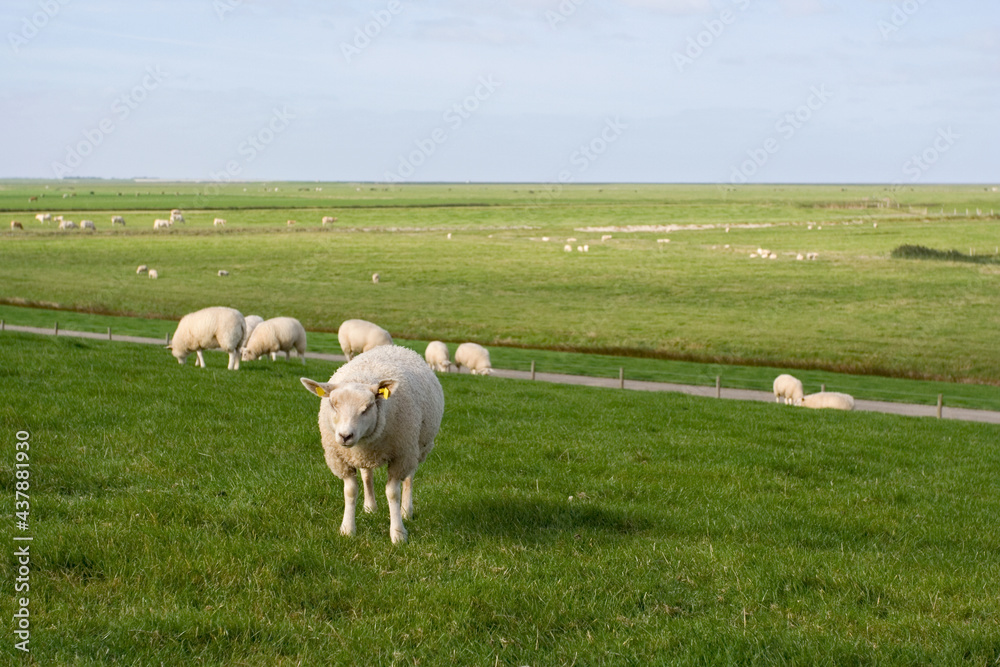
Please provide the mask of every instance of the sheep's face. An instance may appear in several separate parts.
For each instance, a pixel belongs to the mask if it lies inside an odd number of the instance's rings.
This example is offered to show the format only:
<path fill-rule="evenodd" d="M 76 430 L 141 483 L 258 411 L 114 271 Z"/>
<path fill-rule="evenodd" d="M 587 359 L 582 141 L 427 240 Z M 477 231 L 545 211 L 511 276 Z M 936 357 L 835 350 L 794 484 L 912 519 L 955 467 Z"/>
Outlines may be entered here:
<path fill-rule="evenodd" d="M 256 355 L 252 353 L 246 348 L 241 351 L 241 361 L 253 361 L 257 359 L 261 355 Z"/>
<path fill-rule="evenodd" d="M 358 383 L 317 383 L 306 378 L 301 378 L 303 385 L 310 391 L 323 399 L 325 406 L 321 406 L 321 416 L 328 431 L 333 434 L 336 443 L 349 448 L 370 437 L 377 437 L 384 426 L 385 415 L 383 409 L 383 403 L 389 400 L 398 383 L 394 380 L 384 380 L 374 385 Z"/>

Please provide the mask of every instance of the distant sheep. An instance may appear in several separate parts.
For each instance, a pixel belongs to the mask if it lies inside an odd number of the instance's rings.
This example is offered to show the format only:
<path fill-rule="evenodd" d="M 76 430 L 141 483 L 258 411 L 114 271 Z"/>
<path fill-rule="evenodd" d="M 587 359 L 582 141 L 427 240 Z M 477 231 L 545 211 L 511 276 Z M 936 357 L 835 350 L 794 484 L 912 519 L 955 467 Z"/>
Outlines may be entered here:
<path fill-rule="evenodd" d="M 80 223 L 80 228 L 85 229 L 96 230 L 95 223 L 91 220 L 82 220 Z"/>
<path fill-rule="evenodd" d="M 76 229 L 77 227 L 75 222 L 71 220 L 62 220 L 59 224 L 59 230 Z"/>
<path fill-rule="evenodd" d="M 213 221 L 213 226 L 218 227 L 223 227 L 225 226 L 227 221 L 225 219 L 219 218 L 215 218 Z"/>
<path fill-rule="evenodd" d="M 446 344 L 440 341 L 432 341 L 427 346 L 425 352 L 425 359 L 430 368 L 438 372 L 448 372 L 450 365 L 448 348 Z"/>
<path fill-rule="evenodd" d="M 286 221 L 286 226 L 291 227 L 297 224 L 295 220 L 292 220 L 290 219 Z"/>
<path fill-rule="evenodd" d="M 52 218 L 51 214 L 47 213 L 40 213 L 35 215 L 36 220 L 41 223 L 45 223 L 50 222 Z"/>
<path fill-rule="evenodd" d="M 229 276 L 229 272 L 226 270 L 220 270 L 217 272 L 219 277 L 224 277 Z"/>
<path fill-rule="evenodd" d="M 13 219 L 10 223 L 10 227 L 12 230 L 17 229 L 22 229 L 23 231 L 23 226 L 21 222 L 14 220 Z"/>
<path fill-rule="evenodd" d="M 178 208 L 171 210 L 169 221 L 172 223 L 178 222 L 183 223 L 186 222 L 182 213 Z"/>
<path fill-rule="evenodd" d="M 158 279 L 158 271 L 155 269 L 149 269 L 148 272 L 148 277 L 151 279 Z"/>
<path fill-rule="evenodd" d="M 332 224 L 337 221 L 337 217 L 327 216 L 322 216 L 321 226 L 325 226 L 329 224 Z"/>
<path fill-rule="evenodd" d="M 120 225 L 125 226 L 125 222 L 123 216 L 117 215 L 111 217 L 111 226 Z"/>
<path fill-rule="evenodd" d="M 338 342 L 349 362 L 354 356 L 368 351 L 375 347 L 393 344 L 391 336 L 386 330 L 373 323 L 358 319 L 351 319 L 343 322 L 338 329 Z"/>
<path fill-rule="evenodd" d="M 138 274 L 147 273 L 148 271 L 148 266 L 144 264 L 143 265 L 139 265 L 136 270 L 137 275 Z"/>
<path fill-rule="evenodd" d="M 306 338 L 306 331 L 302 325 L 297 319 L 289 317 L 278 317 L 264 321 L 255 327 L 242 351 L 242 361 L 253 361 L 266 354 L 270 355 L 272 361 L 276 360 L 278 352 L 284 352 L 286 360 L 290 360 L 290 352 L 294 349 L 298 354 L 303 364 L 305 364 Z"/>
<path fill-rule="evenodd" d="M 785 404 L 801 405 L 803 398 L 803 387 L 802 382 L 793 376 L 786 374 L 781 374 L 773 381 L 773 392 L 777 403 L 784 399 Z"/>
<path fill-rule="evenodd" d="M 455 353 L 454 362 L 457 368 L 467 367 L 472 375 L 488 375 L 492 373 L 490 357 L 488 350 L 479 344 L 469 342 L 459 345 Z"/>
<path fill-rule="evenodd" d="M 171 227 L 173 223 L 169 220 L 161 219 L 155 219 L 153 225 L 153 230 L 162 229 L 167 229 Z"/>
<path fill-rule="evenodd" d="M 433 448 L 443 415 L 444 397 L 440 382 L 416 352 L 399 346 L 380 346 L 355 358 L 338 369 L 328 382 L 320 383 L 303 377 L 300 381 L 308 390 L 321 398 L 318 420 L 326 463 L 332 472 L 344 482 L 344 514 L 339 533 L 348 537 L 356 533 L 357 470 L 361 470 L 364 489 L 364 508 L 366 512 L 375 512 L 373 469 L 386 464 L 388 468 L 386 494 L 390 517 L 390 537 L 393 543 L 405 542 L 409 535 L 402 521 L 413 517 L 413 478 L 418 466 Z"/>
<path fill-rule="evenodd" d="M 570 244 L 566 244 L 565 246 L 564 244 L 564 252 L 572 252 L 573 250 L 572 246 Z"/>
<path fill-rule="evenodd" d="M 372 274 L 372 280 L 373 284 L 378 284 L 380 281 L 380 274 L 377 272 Z"/>
<path fill-rule="evenodd" d="M 821 392 L 804 396 L 801 405 L 804 407 L 816 409 L 835 409 L 848 411 L 853 410 L 855 406 L 855 402 L 853 397 L 846 394 L 835 392 Z"/>
<path fill-rule="evenodd" d="M 239 348 L 245 333 L 245 320 L 239 311 L 226 307 L 208 307 L 182 317 L 168 347 L 180 364 L 184 364 L 190 353 L 195 352 L 197 356 L 196 366 L 206 367 L 201 350 L 210 349 L 222 349 L 229 353 L 228 370 L 239 370 L 240 357 Z M 155 270 L 150 270 L 151 277 Z"/>

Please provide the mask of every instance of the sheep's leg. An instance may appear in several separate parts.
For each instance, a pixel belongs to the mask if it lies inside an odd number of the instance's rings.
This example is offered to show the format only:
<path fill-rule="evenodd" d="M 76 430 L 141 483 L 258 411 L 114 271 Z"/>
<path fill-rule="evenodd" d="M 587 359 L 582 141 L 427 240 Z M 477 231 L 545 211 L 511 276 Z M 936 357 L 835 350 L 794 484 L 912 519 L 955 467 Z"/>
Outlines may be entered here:
<path fill-rule="evenodd" d="M 402 503 L 401 510 L 403 518 L 412 519 L 413 515 L 413 503 L 412 494 L 413 474 L 411 474 L 403 480 L 402 489 Z"/>
<path fill-rule="evenodd" d="M 228 368 L 231 370 L 238 370 L 240 362 L 240 355 L 236 352 L 229 352 L 229 361 Z"/>
<path fill-rule="evenodd" d="M 340 530 L 341 534 L 347 536 L 353 536 L 356 532 L 355 512 L 358 489 L 356 474 L 353 473 L 349 476 L 344 478 L 344 499 L 345 501 L 344 514 Z"/>
<path fill-rule="evenodd" d="M 407 532 L 403 524 L 400 505 L 401 497 L 401 480 L 394 478 L 390 475 L 386 485 L 386 495 L 389 506 L 390 516 L 390 535 L 392 543 L 406 542 L 407 538 Z"/>
<path fill-rule="evenodd" d="M 374 513 L 377 509 L 377 504 L 374 491 L 374 474 L 372 469 L 362 467 L 361 472 L 363 482 L 364 502 L 364 511 L 367 513 Z"/>
<path fill-rule="evenodd" d="M 277 355 L 277 353 L 276 352 L 272 352 L 271 351 L 270 356 L 272 362 L 276 361 Z"/>
<path fill-rule="evenodd" d="M 199 367 L 205 368 L 205 363 L 202 351 L 197 349 L 196 354 L 196 367 L 201 366 Z"/>

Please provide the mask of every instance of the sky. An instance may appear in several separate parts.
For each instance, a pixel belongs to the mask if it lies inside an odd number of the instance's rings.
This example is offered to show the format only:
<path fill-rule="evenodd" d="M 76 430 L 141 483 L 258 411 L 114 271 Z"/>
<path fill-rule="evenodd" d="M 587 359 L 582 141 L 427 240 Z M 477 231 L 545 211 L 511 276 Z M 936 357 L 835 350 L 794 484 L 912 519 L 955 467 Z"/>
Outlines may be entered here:
<path fill-rule="evenodd" d="M 0 178 L 139 177 L 212 181 L 281 180 L 408 182 L 922 183 L 1000 183 L 1000 3 L 992 0 L 393 0 L 321 2 L 317 0 L 6 0 L 0 9 Z"/>

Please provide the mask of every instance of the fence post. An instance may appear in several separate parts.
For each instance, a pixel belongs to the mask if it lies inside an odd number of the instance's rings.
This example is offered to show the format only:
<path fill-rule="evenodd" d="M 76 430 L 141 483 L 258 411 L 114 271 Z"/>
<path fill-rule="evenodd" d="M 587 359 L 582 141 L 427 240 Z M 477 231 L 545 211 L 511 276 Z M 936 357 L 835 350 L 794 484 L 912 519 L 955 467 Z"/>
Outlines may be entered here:
<path fill-rule="evenodd" d="M 168 331 L 165 335 L 166 345 L 169 346 L 170 344 L 170 336 Z"/>
<path fill-rule="evenodd" d="M 533 359 L 531 362 L 531 379 L 533 382 L 536 378 L 535 362 Z"/>
<path fill-rule="evenodd" d="M 943 394 L 939 394 L 937 402 L 937 418 L 940 419 L 942 418 L 943 404 Z"/>
<path fill-rule="evenodd" d="M 620 366 L 619 383 L 619 387 L 620 389 L 624 389 L 624 368 Z"/>
<path fill-rule="evenodd" d="M 108 327 L 107 333 L 108 337 L 108 340 L 111 341 L 112 339 L 112 332 L 111 327 Z"/>
<path fill-rule="evenodd" d="M 56 320 L 54 327 L 54 335 L 58 336 L 59 327 L 58 323 Z"/>
<path fill-rule="evenodd" d="M 716 381 L 716 398 L 721 398 L 721 376 L 717 374 Z"/>
<path fill-rule="evenodd" d="M 3 319 L 0 319 L 0 332 L 4 331 L 5 329 L 5 323 Z"/>
<path fill-rule="evenodd" d="M 821 392 L 825 392 L 826 390 L 825 384 L 821 384 Z"/>

